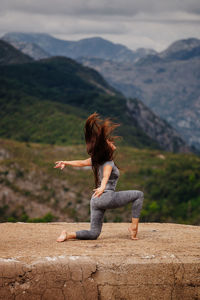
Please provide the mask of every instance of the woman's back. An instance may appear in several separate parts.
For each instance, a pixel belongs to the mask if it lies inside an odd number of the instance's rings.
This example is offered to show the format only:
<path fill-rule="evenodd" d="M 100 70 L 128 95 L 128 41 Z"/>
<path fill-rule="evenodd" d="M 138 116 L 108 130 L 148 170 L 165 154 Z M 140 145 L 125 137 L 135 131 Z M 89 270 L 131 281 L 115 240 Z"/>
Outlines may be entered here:
<path fill-rule="evenodd" d="M 99 170 L 99 174 L 100 182 L 102 181 L 103 175 L 103 170 L 104 166 L 108 164 L 112 166 L 112 170 L 110 176 L 106 185 L 105 191 L 106 190 L 115 190 L 120 173 L 119 170 L 115 164 L 113 160 L 109 161 L 107 161 L 101 165 L 100 164 Z"/>

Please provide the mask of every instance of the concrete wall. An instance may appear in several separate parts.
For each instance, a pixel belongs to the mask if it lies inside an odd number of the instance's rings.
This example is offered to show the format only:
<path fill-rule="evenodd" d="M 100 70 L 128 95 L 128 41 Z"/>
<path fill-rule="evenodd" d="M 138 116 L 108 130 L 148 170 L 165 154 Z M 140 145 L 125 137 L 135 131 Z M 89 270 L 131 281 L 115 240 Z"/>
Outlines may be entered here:
<path fill-rule="evenodd" d="M 84 223 L 80 224 L 55 223 L 41 224 L 14 224 L 2 223 L 0 227 L 2 233 L 0 251 L 0 300 L 76 300 L 80 299 L 97 300 L 95 299 L 110 300 L 114 299 L 121 300 L 174 299 L 183 300 L 200 299 L 200 228 L 196 226 L 173 224 L 145 223 L 139 224 L 138 241 L 131 240 L 126 231 L 128 224 L 124 223 L 113 224 L 105 223 L 102 234 L 97 240 L 89 241 L 72 240 L 57 244 L 54 239 L 63 225 L 69 228 L 88 228 L 89 224 Z"/>

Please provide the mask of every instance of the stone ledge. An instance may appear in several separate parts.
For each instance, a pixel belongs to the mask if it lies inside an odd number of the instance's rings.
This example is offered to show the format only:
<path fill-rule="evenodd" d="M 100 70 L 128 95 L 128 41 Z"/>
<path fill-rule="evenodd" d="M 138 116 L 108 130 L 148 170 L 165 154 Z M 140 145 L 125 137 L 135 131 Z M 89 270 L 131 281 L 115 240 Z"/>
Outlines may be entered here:
<path fill-rule="evenodd" d="M 101 235 L 97 240 L 72 240 L 57 244 L 56 239 L 63 227 L 70 231 L 74 231 L 82 229 L 89 229 L 90 223 L 1 223 L 0 266 L 0 299 L 5 300 L 30 300 L 54 300 L 101 299 L 105 300 L 114 299 L 141 300 L 152 299 L 200 299 L 200 226 L 165 223 L 139 223 L 138 240 L 131 240 L 127 229 L 129 223 L 104 223 Z"/>

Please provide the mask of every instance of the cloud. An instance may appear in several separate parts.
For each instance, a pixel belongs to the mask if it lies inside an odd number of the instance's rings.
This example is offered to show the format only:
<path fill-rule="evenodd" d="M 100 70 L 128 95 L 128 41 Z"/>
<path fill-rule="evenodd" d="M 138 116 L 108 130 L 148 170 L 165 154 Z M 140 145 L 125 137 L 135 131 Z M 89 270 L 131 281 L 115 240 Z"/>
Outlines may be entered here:
<path fill-rule="evenodd" d="M 75 18 L 71 16 L 55 15 L 52 17 L 48 15 L 34 14 L 19 12 L 10 12 L 0 17 L 0 25 L 1 31 L 14 31 L 20 31 L 27 32 L 31 31 L 38 32 L 42 32 L 66 34 L 103 34 L 105 33 L 112 34 L 110 33 L 119 35 L 128 32 L 128 29 L 125 23 L 122 23 L 116 20 L 110 21 L 98 22 L 97 20 L 80 18 Z M 12 25 L 15 24 L 15 26 Z"/>
<path fill-rule="evenodd" d="M 1 0 L 0 25 L 0 35 L 11 31 L 34 32 L 42 32 L 51 34 L 56 37 L 68 40 L 75 40 L 88 37 L 99 36 L 110 40 L 116 43 L 120 43 L 125 45 L 132 49 L 142 47 L 153 48 L 158 51 L 162 51 L 171 43 L 176 40 L 189 37 L 195 37 L 200 38 L 200 31 L 197 31 L 200 21 L 200 0 L 155 0 L 100 0 L 75 0 L 71 1 L 65 0 L 44 0 L 39 2 L 38 0 Z"/>
<path fill-rule="evenodd" d="M 200 4 L 199 0 L 140 0 L 108 0 L 75 0 L 71 1 L 67 0 L 45 0 L 41 1 L 37 0 L 32 1 L 30 0 L 1 0 L 1 11 L 21 11 L 29 13 L 44 14 L 51 14 L 53 15 L 58 14 L 82 16 L 94 15 L 125 16 L 134 16 L 140 13 L 144 13 L 155 14 L 165 12 L 173 12 L 177 10 L 184 11 L 189 13 L 193 13 L 200 14 Z"/>

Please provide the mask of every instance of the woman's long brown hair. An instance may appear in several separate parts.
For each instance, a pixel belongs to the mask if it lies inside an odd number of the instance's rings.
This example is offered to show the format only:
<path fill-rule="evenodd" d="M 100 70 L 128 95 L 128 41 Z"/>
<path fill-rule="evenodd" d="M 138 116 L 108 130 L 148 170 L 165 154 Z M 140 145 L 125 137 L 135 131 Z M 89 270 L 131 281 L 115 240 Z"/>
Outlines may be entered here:
<path fill-rule="evenodd" d="M 86 121 L 84 129 L 86 145 L 88 154 L 91 156 L 92 166 L 93 171 L 95 179 L 95 187 L 97 188 L 99 185 L 98 167 L 105 162 L 114 159 L 114 151 L 111 147 L 107 142 L 107 140 L 114 142 L 115 139 L 120 138 L 120 136 L 112 136 L 112 133 L 116 127 L 120 126 L 121 124 L 115 123 L 108 118 L 104 119 L 105 120 L 100 119 L 99 114 L 95 112 L 95 113 L 91 114 Z"/>

